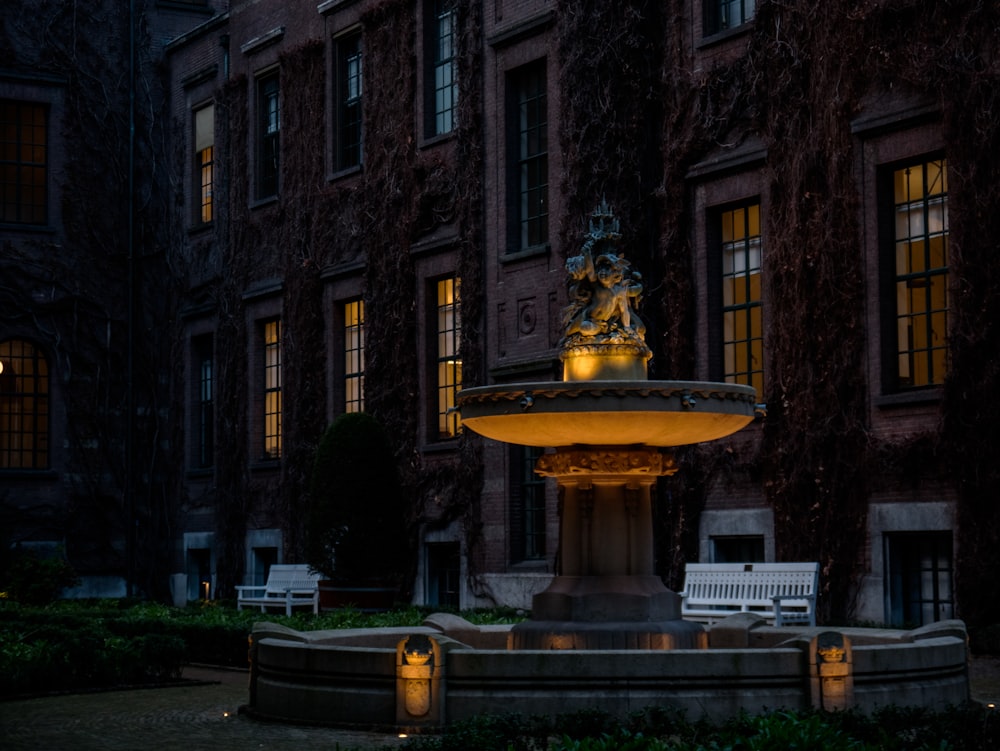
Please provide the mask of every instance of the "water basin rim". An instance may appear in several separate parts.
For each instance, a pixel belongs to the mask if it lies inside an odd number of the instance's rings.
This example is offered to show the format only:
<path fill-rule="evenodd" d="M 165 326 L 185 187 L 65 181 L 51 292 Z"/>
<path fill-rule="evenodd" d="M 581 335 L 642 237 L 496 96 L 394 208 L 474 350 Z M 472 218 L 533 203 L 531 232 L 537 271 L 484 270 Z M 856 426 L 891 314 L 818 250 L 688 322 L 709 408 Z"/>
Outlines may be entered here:
<path fill-rule="evenodd" d="M 684 398 L 734 400 L 753 405 L 757 403 L 757 392 L 752 386 L 719 382 L 690 381 L 610 380 L 589 381 L 552 381 L 499 384 L 466 388 L 459 391 L 456 400 L 459 408 L 465 403 L 492 401 L 514 401 L 529 396 L 533 398 L 554 399 L 562 397 L 593 396 L 625 397 L 632 396 L 668 398 Z"/>

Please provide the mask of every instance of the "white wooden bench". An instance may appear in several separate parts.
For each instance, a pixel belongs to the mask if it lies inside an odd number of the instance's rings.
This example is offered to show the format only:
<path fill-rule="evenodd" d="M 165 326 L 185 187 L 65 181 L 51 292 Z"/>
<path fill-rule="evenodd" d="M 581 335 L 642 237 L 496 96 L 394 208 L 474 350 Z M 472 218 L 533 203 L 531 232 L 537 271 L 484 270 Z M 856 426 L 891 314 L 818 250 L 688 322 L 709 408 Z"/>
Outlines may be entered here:
<path fill-rule="evenodd" d="M 321 576 L 317 573 L 311 573 L 307 564 L 275 564 L 271 566 L 266 584 L 262 586 L 237 586 L 237 609 L 242 610 L 244 606 L 259 606 L 261 612 L 266 612 L 267 608 L 276 607 L 284 607 L 286 615 L 290 616 L 294 607 L 310 607 L 315 615 L 319 613 L 319 598 L 318 583 Z"/>
<path fill-rule="evenodd" d="M 711 624 L 735 613 L 744 612 L 756 613 L 778 627 L 788 623 L 808 623 L 811 627 L 816 625 L 815 609 L 819 567 L 818 562 L 804 563 L 691 563 L 686 566 L 681 612 L 683 618 Z"/>

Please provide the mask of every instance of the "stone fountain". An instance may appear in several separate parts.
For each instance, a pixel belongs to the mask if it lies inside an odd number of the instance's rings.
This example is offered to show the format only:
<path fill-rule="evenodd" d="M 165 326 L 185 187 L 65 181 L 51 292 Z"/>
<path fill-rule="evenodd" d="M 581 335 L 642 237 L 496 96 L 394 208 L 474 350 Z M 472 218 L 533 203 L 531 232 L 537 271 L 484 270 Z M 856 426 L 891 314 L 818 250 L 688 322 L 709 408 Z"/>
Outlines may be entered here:
<path fill-rule="evenodd" d="M 752 612 L 731 616 L 708 628 L 680 619 L 679 599 L 654 573 L 651 500 L 657 478 L 677 471 L 669 448 L 724 438 L 753 420 L 756 399 L 752 388 L 731 384 L 647 380 L 647 365 L 651 355 L 637 308 L 643 284 L 621 253 L 619 226 L 604 204 L 595 213 L 580 254 L 568 259 L 569 293 L 561 351 L 563 381 L 485 386 L 463 390 L 458 397 L 464 427 L 494 440 L 553 449 L 538 460 L 537 472 L 557 479 L 561 510 L 558 570 L 549 587 L 533 598 L 532 619 L 515 626 L 477 627 L 454 615 L 432 614 L 421 627 L 299 632 L 268 622 L 256 624 L 251 639 L 250 698 L 244 712 L 272 720 L 366 727 L 390 731 L 430 729 L 485 713 L 557 714 L 595 708 L 623 716 L 649 706 L 668 706 L 717 719 L 782 707 L 871 710 L 891 704 L 941 709 L 968 700 L 965 627 L 960 621 L 948 621 L 913 630 L 774 627 Z"/>
<path fill-rule="evenodd" d="M 667 649 L 706 647 L 705 630 L 698 624 L 680 620 L 680 597 L 666 588 L 654 571 L 651 496 L 658 477 L 676 472 L 674 458 L 665 448 L 719 439 L 740 430 L 753 419 L 756 401 L 754 388 L 733 384 L 647 380 L 647 366 L 652 354 L 645 342 L 645 327 L 636 309 L 643 290 L 641 279 L 621 252 L 619 224 L 603 202 L 591 218 L 589 232 L 580 254 L 567 259 L 570 303 L 564 314 L 564 334 L 560 346 L 564 381 L 465 388 L 458 397 L 464 427 L 498 441 L 556 449 L 538 459 L 537 473 L 556 478 L 561 508 L 558 573 L 549 587 L 533 598 L 532 619 L 512 630 L 510 646 L 514 649 Z"/>

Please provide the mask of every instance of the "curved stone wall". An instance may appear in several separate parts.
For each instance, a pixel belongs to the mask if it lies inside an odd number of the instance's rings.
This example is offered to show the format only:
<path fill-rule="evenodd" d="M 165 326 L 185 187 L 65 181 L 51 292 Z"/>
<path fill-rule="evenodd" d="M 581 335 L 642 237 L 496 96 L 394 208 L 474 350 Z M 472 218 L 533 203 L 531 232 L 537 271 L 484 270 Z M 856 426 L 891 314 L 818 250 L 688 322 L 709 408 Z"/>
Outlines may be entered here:
<path fill-rule="evenodd" d="M 864 629 L 777 629 L 743 613 L 717 624 L 710 632 L 708 650 L 506 650 L 506 628 L 479 629 L 454 616 L 433 616 L 420 628 L 297 632 L 266 622 L 255 626 L 251 647 L 252 665 L 248 713 L 273 720 L 387 729 L 432 727 L 486 713 L 558 714 L 593 708 L 622 715 L 653 705 L 678 707 L 692 717 L 727 718 L 742 710 L 752 713 L 779 708 L 874 709 L 892 704 L 938 709 L 968 701 L 967 650 L 964 624 L 953 620 L 911 631 Z"/>

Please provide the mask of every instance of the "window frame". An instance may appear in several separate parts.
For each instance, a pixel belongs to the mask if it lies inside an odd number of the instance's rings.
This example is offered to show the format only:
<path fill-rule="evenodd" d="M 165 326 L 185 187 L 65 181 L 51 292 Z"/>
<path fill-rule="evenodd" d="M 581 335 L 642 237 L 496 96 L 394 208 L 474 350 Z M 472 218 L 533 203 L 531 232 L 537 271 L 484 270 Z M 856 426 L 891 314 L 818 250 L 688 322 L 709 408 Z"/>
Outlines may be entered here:
<path fill-rule="evenodd" d="M 710 343 L 709 362 L 713 378 L 730 383 L 752 385 L 757 391 L 757 399 L 764 400 L 767 381 L 766 372 L 765 307 L 764 303 L 765 241 L 761 216 L 763 207 L 761 197 L 757 195 L 711 207 L 706 210 L 706 236 L 708 252 Z M 741 276 L 746 279 L 745 300 L 739 303 L 726 301 L 724 291 L 726 276 L 737 279 L 742 277 L 734 271 L 727 275 L 725 256 L 727 243 L 723 227 L 724 216 L 739 211 L 744 212 L 743 252 L 745 257 L 745 269 L 750 269 L 753 239 L 757 240 L 758 270 L 757 297 L 753 298 L 751 274 L 746 273 Z M 746 346 L 745 359 L 748 369 L 730 370 L 727 362 L 726 347 L 731 346 Z M 729 314 L 746 317 L 744 338 L 727 339 L 726 322 Z M 751 224 L 746 212 L 754 207 L 757 211 L 757 235 L 750 234 Z M 754 342 L 759 342 L 759 367 L 753 367 Z"/>
<path fill-rule="evenodd" d="M 539 457 L 545 453 L 545 449 L 537 447 L 510 445 L 509 452 L 510 562 L 514 564 L 545 561 L 547 553 L 547 499 L 545 478 L 534 471 Z"/>
<path fill-rule="evenodd" d="M 343 345 L 342 352 L 344 413 L 363 412 L 365 405 L 364 395 L 365 355 L 365 313 L 364 300 L 360 297 L 345 301 L 341 305 Z"/>
<path fill-rule="evenodd" d="M 280 153 L 281 99 L 280 78 L 278 69 L 271 69 L 257 76 L 256 81 L 256 111 L 257 160 L 255 173 L 255 197 L 257 201 L 265 201 L 278 197 L 280 188 Z"/>
<path fill-rule="evenodd" d="M 756 16 L 757 0 L 703 0 L 702 8 L 703 12 L 703 36 L 708 37 L 738 29 L 751 23 Z M 728 9 L 735 9 L 738 5 L 739 21 L 733 24 L 730 19 L 726 17 L 724 11 Z"/>
<path fill-rule="evenodd" d="M 260 447 L 262 461 L 275 461 L 281 459 L 282 452 L 282 322 L 280 317 L 273 317 L 260 322 L 261 362 L 261 442 Z"/>
<path fill-rule="evenodd" d="M 458 13 L 456 0 L 425 0 L 424 29 L 425 63 L 424 86 L 425 116 L 425 137 L 429 139 L 444 136 L 454 131 L 456 126 L 458 97 L 457 64 Z M 444 24 L 448 26 L 447 31 L 443 31 Z"/>
<path fill-rule="evenodd" d="M 48 103 L 0 97 L 0 115 L 9 107 L 14 109 L 10 121 L 0 119 L 0 137 L 8 125 L 14 131 L 12 141 L 0 141 L 0 223 L 28 227 L 44 227 L 50 223 L 49 182 L 51 108 Z M 32 131 L 37 139 L 40 129 L 43 142 L 25 140 L 25 130 Z M 25 122 L 24 113 L 30 110 L 32 114 L 31 122 Z M 7 154 L 5 144 L 13 144 L 13 154 Z M 9 201 L 6 194 L 9 185 L 13 195 Z M 11 180 L 4 179 L 9 169 L 13 176 Z M 26 173 L 36 175 L 36 180 L 30 180 Z M 38 116 L 42 119 L 41 125 L 34 121 Z M 30 218 L 24 215 L 30 208 Z M 31 153 L 25 156 L 25 149 Z M 31 194 L 31 198 L 26 198 L 26 194 Z"/>
<path fill-rule="evenodd" d="M 942 386 L 949 370 L 950 310 L 951 297 L 950 240 L 947 161 L 941 152 L 931 153 L 880 165 L 877 172 L 878 233 L 880 268 L 880 303 L 883 394 L 903 394 L 938 389 Z M 897 203 L 895 192 L 895 176 L 898 172 L 920 166 L 924 172 L 922 198 Z M 897 237 L 897 213 L 903 205 L 915 206 L 919 202 L 924 231 L 917 243 L 913 243 L 913 233 L 904 238 Z M 900 326 L 903 318 L 926 317 L 927 346 L 902 349 Z M 897 252 L 900 243 L 918 244 L 922 241 L 924 245 L 925 270 L 900 273 L 897 264 Z M 919 369 L 911 360 L 919 351 L 926 354 L 928 377 L 926 381 L 907 383 L 900 366 L 901 358 L 908 353 L 911 357 L 910 374 Z M 925 288 L 924 302 L 928 304 L 924 313 L 914 312 L 912 306 L 905 313 L 900 310 L 899 287 L 904 282 L 909 289 Z M 943 178 L 944 190 L 936 194 L 926 193 L 926 166 L 940 163 L 939 175 Z M 939 198 L 943 207 L 940 232 L 928 231 L 930 205 L 937 202 L 928 200 L 928 194 Z M 933 238 L 942 238 L 944 265 L 930 266 L 930 255 Z M 936 288 L 944 298 L 944 308 L 933 308 L 931 297 Z M 933 326 L 934 312 L 944 317 L 939 329 Z M 934 345 L 933 338 L 940 333 L 940 345 Z M 942 371 L 939 377 L 934 373 L 938 365 Z M 935 353 L 944 360 L 935 361 Z"/>
<path fill-rule="evenodd" d="M 954 534 L 950 529 L 884 532 L 885 588 L 886 621 L 893 626 L 918 627 L 954 617 L 955 601 L 954 574 Z M 934 611 L 934 619 L 926 620 L 928 604 Z M 919 622 L 912 616 L 919 610 Z"/>
<path fill-rule="evenodd" d="M 460 279 L 455 275 L 435 279 L 432 284 L 432 314 L 430 330 L 434 332 L 433 355 L 433 370 L 434 396 L 432 440 L 437 441 L 453 440 L 461 434 L 462 430 L 460 414 L 455 410 L 457 394 L 462 385 L 461 328 L 461 314 Z"/>
<path fill-rule="evenodd" d="M 213 333 L 195 335 L 191 341 L 192 403 L 192 447 L 191 458 L 193 467 L 199 470 L 208 469 L 214 466 L 215 435 L 214 417 L 217 382 L 215 373 L 214 342 Z"/>
<path fill-rule="evenodd" d="M 364 56 L 363 37 L 360 29 L 355 29 L 334 38 L 334 73 L 333 77 L 334 125 L 334 172 L 343 172 L 361 168 L 363 164 L 364 134 L 363 119 L 364 84 Z M 352 62 L 357 59 L 357 72 L 352 71 Z M 352 83 L 357 86 L 352 92 Z"/>
<path fill-rule="evenodd" d="M 51 396 L 51 371 L 48 360 L 43 350 L 31 340 L 12 337 L 0 342 L 0 362 L 3 366 L 0 376 L 0 472 L 47 470 L 51 468 L 52 451 Z M 29 429 L 25 429 L 22 424 L 30 421 Z M 20 409 L 15 409 L 15 402 L 20 402 Z M 31 445 L 23 449 L 25 440 Z M 20 457 L 16 462 L 12 461 L 14 456 Z M 15 367 L 18 362 L 22 368 Z"/>
<path fill-rule="evenodd" d="M 546 57 L 531 62 L 508 71 L 506 78 L 506 135 L 508 227 L 507 253 L 515 253 L 547 247 L 549 243 L 549 219 L 548 74 Z M 537 148 L 529 148 L 533 140 Z"/>
<path fill-rule="evenodd" d="M 194 109 L 192 113 L 193 185 L 192 195 L 198 197 L 193 203 L 194 224 L 207 227 L 214 219 L 215 146 L 214 129 L 214 103 L 210 102 Z M 212 110 L 208 116 L 211 122 L 209 126 L 210 132 L 206 133 L 204 129 L 207 124 L 199 118 L 208 110 Z"/>

